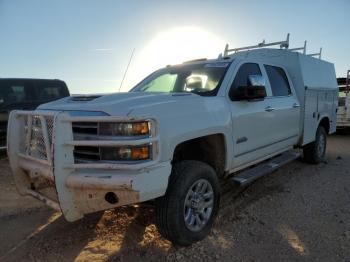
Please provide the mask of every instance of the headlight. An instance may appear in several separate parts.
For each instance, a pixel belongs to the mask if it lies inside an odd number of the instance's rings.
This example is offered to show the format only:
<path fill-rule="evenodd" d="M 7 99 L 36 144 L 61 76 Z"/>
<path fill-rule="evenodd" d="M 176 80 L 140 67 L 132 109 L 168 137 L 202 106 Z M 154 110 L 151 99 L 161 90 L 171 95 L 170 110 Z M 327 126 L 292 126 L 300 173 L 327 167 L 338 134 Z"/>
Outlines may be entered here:
<path fill-rule="evenodd" d="M 142 122 L 135 122 L 115 123 L 103 122 L 99 123 L 99 135 L 114 136 L 149 136 L 150 134 L 150 124 L 147 120 Z"/>
<path fill-rule="evenodd" d="M 129 161 L 146 160 L 150 159 L 150 145 L 144 145 L 142 146 L 131 146 L 115 148 L 113 147 L 101 147 L 100 150 L 101 156 L 101 160 L 114 161 Z"/>
<path fill-rule="evenodd" d="M 94 141 L 96 145 L 87 146 L 83 144 L 74 147 L 74 157 L 76 163 L 97 162 L 101 162 L 105 161 L 118 163 L 119 162 L 132 162 L 152 160 L 156 159 L 153 154 L 157 153 L 157 141 L 153 140 L 153 136 L 156 137 L 156 131 L 153 120 L 149 119 L 150 120 L 129 121 L 123 122 L 113 122 L 109 120 L 108 122 L 75 122 L 72 124 L 73 130 L 73 139 L 79 141 Z M 105 145 L 105 141 L 124 141 L 121 143 L 115 143 L 115 145 Z M 128 142 L 133 140 L 137 141 L 146 140 L 136 145 L 128 145 Z M 104 145 L 100 145 L 98 141 L 104 141 Z"/>

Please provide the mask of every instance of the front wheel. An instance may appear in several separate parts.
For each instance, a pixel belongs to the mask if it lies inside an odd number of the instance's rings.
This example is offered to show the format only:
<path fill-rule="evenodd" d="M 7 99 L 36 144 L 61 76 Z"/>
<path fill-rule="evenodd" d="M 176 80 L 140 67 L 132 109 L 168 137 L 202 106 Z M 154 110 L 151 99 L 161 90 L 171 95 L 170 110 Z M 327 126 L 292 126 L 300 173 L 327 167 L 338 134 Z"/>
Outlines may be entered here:
<path fill-rule="evenodd" d="M 325 127 L 319 126 L 316 132 L 316 137 L 315 141 L 307 145 L 303 148 L 304 160 L 309 163 L 313 164 L 317 164 L 323 161 L 325 157 L 326 148 L 327 140 L 327 134 L 324 128 Z"/>
<path fill-rule="evenodd" d="M 205 163 L 197 161 L 183 161 L 174 165 L 166 194 L 162 197 L 156 200 L 156 220 L 157 226 L 161 234 L 175 244 L 182 246 L 187 246 L 204 238 L 209 232 L 211 228 L 218 211 L 220 198 L 219 182 L 216 173 L 213 168 Z"/>

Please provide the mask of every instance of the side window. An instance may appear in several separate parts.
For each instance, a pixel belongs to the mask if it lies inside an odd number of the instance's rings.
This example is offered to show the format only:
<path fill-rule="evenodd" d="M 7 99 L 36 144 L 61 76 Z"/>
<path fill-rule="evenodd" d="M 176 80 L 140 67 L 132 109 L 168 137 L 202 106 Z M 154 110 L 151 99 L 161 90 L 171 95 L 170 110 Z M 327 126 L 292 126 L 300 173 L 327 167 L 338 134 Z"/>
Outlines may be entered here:
<path fill-rule="evenodd" d="M 291 91 L 287 76 L 282 68 L 273 66 L 265 65 L 264 66 L 266 71 L 269 79 L 272 91 L 273 96 L 287 96 L 291 94 Z"/>
<path fill-rule="evenodd" d="M 231 88 L 236 88 L 240 86 L 245 86 L 249 85 L 248 80 L 248 76 L 251 75 L 262 75 L 258 64 L 254 63 L 246 63 L 242 65 L 241 66 L 236 75 L 232 85 Z"/>

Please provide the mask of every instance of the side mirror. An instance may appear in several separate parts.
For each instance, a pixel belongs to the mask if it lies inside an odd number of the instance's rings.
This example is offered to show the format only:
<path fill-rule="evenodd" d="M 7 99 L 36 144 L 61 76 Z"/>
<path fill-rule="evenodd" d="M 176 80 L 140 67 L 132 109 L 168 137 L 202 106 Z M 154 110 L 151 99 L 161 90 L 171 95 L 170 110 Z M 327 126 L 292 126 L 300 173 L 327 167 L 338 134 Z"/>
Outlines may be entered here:
<path fill-rule="evenodd" d="M 265 81 L 263 77 L 260 75 L 249 75 L 247 80 L 248 84 L 247 86 L 240 86 L 231 88 L 230 93 L 230 98 L 233 100 L 249 100 L 262 99 L 266 97 Z"/>
<path fill-rule="evenodd" d="M 248 86 L 265 86 L 266 82 L 265 84 L 265 78 L 261 75 L 249 75 L 247 80 L 248 84 Z"/>
<path fill-rule="evenodd" d="M 262 99 L 266 97 L 266 90 L 264 86 L 240 86 L 232 90 L 230 97 L 234 99 L 232 100 L 247 100 Z"/>

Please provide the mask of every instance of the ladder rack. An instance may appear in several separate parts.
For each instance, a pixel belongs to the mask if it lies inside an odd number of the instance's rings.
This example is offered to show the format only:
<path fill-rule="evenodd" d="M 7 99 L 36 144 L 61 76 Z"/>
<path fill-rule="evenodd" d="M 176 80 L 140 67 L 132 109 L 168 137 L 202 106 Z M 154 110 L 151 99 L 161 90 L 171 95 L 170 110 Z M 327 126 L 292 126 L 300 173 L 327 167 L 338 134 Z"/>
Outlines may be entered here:
<path fill-rule="evenodd" d="M 321 47 L 319 52 L 317 53 L 315 53 L 307 54 L 309 56 L 315 57 L 313 56 L 318 56 L 319 59 L 321 59 L 322 51 L 322 47 Z"/>
<path fill-rule="evenodd" d="M 266 41 L 264 40 L 256 45 L 247 46 L 243 47 L 235 48 L 229 48 L 229 46 L 227 43 L 224 50 L 223 57 L 225 57 L 229 56 L 229 54 L 233 52 L 236 53 L 240 51 L 255 49 L 271 46 L 275 46 L 279 45 L 280 49 L 285 49 L 291 51 L 302 51 L 302 54 L 310 56 L 318 56 L 319 59 L 321 59 L 322 49 L 321 47 L 319 53 L 316 53 L 306 54 L 306 49 L 307 41 L 304 41 L 304 45 L 301 47 L 293 48 L 289 48 L 289 39 L 290 35 L 288 32 L 286 39 L 286 40 L 268 43 L 264 42 Z M 218 56 L 222 58 L 222 55 Z"/>
<path fill-rule="evenodd" d="M 288 50 L 292 51 L 301 51 L 302 50 L 304 55 L 305 53 L 306 55 L 306 46 L 307 42 L 305 39 L 304 44 L 304 46 L 302 47 L 296 48 L 292 48 Z"/>
<path fill-rule="evenodd" d="M 269 43 L 265 43 L 265 41 L 264 39 L 261 43 L 257 43 L 259 44 L 254 46 L 250 46 L 235 48 L 229 49 L 229 48 L 228 44 L 226 44 L 224 52 L 224 56 L 226 56 L 230 53 L 228 52 L 236 52 L 240 51 L 253 49 L 265 47 L 270 46 L 279 45 L 281 49 L 284 48 L 288 49 L 289 45 L 289 34 L 290 36 L 289 32 L 287 35 L 287 39 L 283 41 Z"/>

